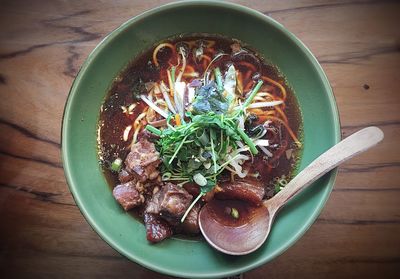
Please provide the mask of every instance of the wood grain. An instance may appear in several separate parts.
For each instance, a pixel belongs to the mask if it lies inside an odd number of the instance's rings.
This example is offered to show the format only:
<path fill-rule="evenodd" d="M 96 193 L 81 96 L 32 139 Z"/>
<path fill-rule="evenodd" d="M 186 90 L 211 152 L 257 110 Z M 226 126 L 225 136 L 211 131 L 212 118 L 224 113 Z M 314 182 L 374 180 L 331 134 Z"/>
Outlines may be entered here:
<path fill-rule="evenodd" d="M 264 206 L 268 208 L 270 219 L 270 224 L 272 224 L 275 214 L 283 207 L 294 197 L 328 172 L 354 157 L 365 152 L 382 141 L 384 137 L 382 130 L 374 126 L 370 126 L 354 133 L 344 139 L 320 155 L 307 166 L 286 185 L 284 189 L 283 189 L 273 197 L 263 202 Z"/>
<path fill-rule="evenodd" d="M 60 130 L 64 104 L 74 77 L 85 58 L 103 37 L 131 17 L 169 1 L 119 1 L 5 0 L 1 2 L 0 19 L 0 141 L 0 274 L 7 278 L 168 278 L 146 269 L 122 257 L 101 240 L 86 222 L 75 205 L 64 179 L 60 155 Z M 398 145 L 400 138 L 400 81 L 399 77 L 400 55 L 400 5 L 398 1 L 320 0 L 271 1 L 241 0 L 235 2 L 258 10 L 276 19 L 302 40 L 318 58 L 327 74 L 333 88 L 340 112 L 342 131 L 344 137 L 363 127 L 375 125 L 383 129 L 386 138 L 381 145 L 347 163 L 340 168 L 334 191 L 319 218 L 302 239 L 286 252 L 270 263 L 245 274 L 246 278 L 400 278 L 400 149 Z"/>

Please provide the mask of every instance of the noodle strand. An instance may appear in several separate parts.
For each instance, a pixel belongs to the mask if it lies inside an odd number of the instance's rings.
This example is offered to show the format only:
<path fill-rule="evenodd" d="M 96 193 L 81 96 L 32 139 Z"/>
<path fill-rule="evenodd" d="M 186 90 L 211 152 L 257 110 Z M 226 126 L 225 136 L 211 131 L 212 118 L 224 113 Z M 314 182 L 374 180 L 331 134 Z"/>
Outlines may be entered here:
<path fill-rule="evenodd" d="M 282 99 L 285 100 L 286 100 L 286 94 L 287 96 L 286 90 L 280 83 L 272 79 L 265 76 L 260 77 L 265 81 L 269 82 L 269 83 L 273 84 L 279 88 L 282 94 Z"/>
<path fill-rule="evenodd" d="M 171 49 L 173 53 L 176 53 L 175 47 L 172 44 L 168 43 L 162 43 L 155 48 L 153 52 L 153 62 L 155 65 L 155 66 L 159 67 L 159 64 L 157 59 L 157 55 L 160 50 L 165 47 L 167 47 Z"/>

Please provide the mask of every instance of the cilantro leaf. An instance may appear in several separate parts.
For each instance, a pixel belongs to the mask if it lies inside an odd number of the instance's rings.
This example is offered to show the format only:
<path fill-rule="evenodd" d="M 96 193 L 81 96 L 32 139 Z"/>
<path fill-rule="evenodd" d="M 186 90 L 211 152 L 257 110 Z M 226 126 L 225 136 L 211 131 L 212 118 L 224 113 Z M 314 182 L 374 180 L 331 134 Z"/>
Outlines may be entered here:
<path fill-rule="evenodd" d="M 193 103 L 193 114 L 205 114 L 211 112 L 218 114 L 224 113 L 228 110 L 229 106 L 228 100 L 218 91 L 215 82 L 210 82 L 210 83 L 198 89 L 195 100 Z"/>

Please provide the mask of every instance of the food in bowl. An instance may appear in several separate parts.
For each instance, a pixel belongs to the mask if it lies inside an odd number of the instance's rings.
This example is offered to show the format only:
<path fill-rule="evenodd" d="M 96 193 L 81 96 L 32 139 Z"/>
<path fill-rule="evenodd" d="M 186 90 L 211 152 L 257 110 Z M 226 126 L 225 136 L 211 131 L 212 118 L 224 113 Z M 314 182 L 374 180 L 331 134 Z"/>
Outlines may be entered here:
<path fill-rule="evenodd" d="M 230 199 L 244 201 L 250 205 L 259 206 L 264 198 L 270 198 L 280 190 L 292 176 L 298 163 L 302 145 L 301 141 L 302 121 L 301 114 L 295 97 L 284 77 L 275 66 L 271 65 L 249 46 L 237 40 L 215 35 L 199 34 L 189 34 L 164 40 L 137 57 L 115 79 L 101 108 L 98 129 L 98 151 L 99 159 L 117 202 L 127 211 L 132 210 L 145 223 L 147 240 L 152 243 L 160 242 L 174 234 L 199 235 L 198 214 L 203 204 L 213 199 Z M 231 222 L 241 222 L 243 207 L 220 208 Z"/>

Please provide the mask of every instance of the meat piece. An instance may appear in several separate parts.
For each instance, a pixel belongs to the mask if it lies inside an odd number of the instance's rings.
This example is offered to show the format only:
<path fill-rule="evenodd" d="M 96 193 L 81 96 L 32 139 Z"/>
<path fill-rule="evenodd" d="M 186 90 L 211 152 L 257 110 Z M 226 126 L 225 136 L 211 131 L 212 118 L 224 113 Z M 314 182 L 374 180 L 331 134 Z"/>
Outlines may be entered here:
<path fill-rule="evenodd" d="M 146 137 L 142 137 L 138 142 L 132 145 L 130 153 L 127 156 L 125 160 L 126 170 L 134 175 L 139 181 L 143 182 L 147 180 L 152 180 L 156 178 L 159 174 L 157 168 L 161 161 L 158 152 L 156 151 L 154 143 L 150 142 Z"/>
<path fill-rule="evenodd" d="M 190 183 L 185 183 L 183 186 L 183 187 L 187 192 L 193 196 L 197 196 L 200 192 L 200 188 L 199 185 L 193 182 L 188 182 Z"/>
<path fill-rule="evenodd" d="M 261 182 L 257 180 L 249 179 L 239 180 L 232 182 L 226 182 L 219 185 L 222 190 L 215 194 L 216 198 L 223 199 L 232 199 L 243 200 L 251 203 L 257 205 L 261 205 L 262 200 L 265 194 L 265 189 Z"/>
<path fill-rule="evenodd" d="M 126 183 L 118 185 L 113 189 L 113 195 L 115 198 L 120 204 L 124 209 L 126 211 L 127 211 L 137 206 L 141 205 L 144 201 L 144 197 L 139 192 L 136 188 L 136 181 L 131 181 Z"/>
<path fill-rule="evenodd" d="M 152 198 L 148 203 L 145 212 L 159 215 L 163 218 L 173 224 L 177 222 L 183 215 L 190 205 L 192 200 L 192 196 L 183 188 L 171 183 L 166 183 L 158 192 L 154 194 Z"/>
<path fill-rule="evenodd" d="M 126 183 L 134 179 L 135 178 L 134 175 L 128 172 L 124 169 L 122 169 L 118 174 L 118 178 L 121 183 Z"/>
<path fill-rule="evenodd" d="M 198 217 L 201 207 L 201 206 L 198 202 L 190 211 L 186 217 L 184 221 L 181 225 L 181 228 L 184 233 L 191 234 L 199 234 L 200 232 L 200 228 L 198 222 Z"/>
<path fill-rule="evenodd" d="M 154 243 L 160 242 L 161 241 L 169 237 L 173 234 L 173 232 L 169 224 L 164 220 L 152 214 L 146 213 L 144 215 L 144 220 L 146 231 L 146 236 L 148 241 Z"/>

